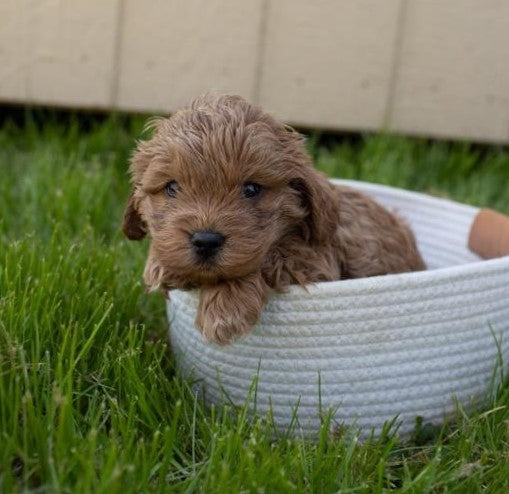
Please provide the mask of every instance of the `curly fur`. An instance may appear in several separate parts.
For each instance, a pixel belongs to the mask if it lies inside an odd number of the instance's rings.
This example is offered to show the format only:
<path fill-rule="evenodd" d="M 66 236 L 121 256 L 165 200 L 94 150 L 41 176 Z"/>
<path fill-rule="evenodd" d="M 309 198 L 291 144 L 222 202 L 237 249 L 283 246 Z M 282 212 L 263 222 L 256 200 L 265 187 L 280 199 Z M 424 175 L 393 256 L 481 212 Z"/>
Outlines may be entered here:
<path fill-rule="evenodd" d="M 249 331 L 258 319 L 271 290 L 282 291 L 290 285 L 378 275 L 425 269 L 412 232 L 402 220 L 366 196 L 348 187 L 331 185 L 325 176 L 315 170 L 299 134 L 238 96 L 208 94 L 194 100 L 190 105 L 168 118 L 152 119 L 149 125 L 155 130 L 151 140 L 139 142 L 131 163 L 133 187 L 125 213 L 123 230 L 130 239 L 140 240 L 147 232 L 152 240 L 144 276 L 146 284 L 153 289 L 200 288 L 200 300 L 196 324 L 208 340 L 224 344 Z M 204 264 L 196 258 L 190 244 L 190 235 L 199 230 L 217 230 L 227 239 L 214 262 Z M 263 185 L 261 195 L 255 199 L 243 197 L 242 185 L 249 180 Z M 165 185 L 171 181 L 178 181 L 178 193 L 172 199 L 165 194 Z"/>

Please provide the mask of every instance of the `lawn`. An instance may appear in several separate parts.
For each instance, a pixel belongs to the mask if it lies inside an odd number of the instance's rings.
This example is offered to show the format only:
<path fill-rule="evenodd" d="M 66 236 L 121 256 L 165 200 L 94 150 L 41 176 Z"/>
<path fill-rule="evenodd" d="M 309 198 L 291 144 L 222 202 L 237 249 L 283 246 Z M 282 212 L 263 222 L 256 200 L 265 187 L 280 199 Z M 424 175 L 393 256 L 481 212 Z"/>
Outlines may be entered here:
<path fill-rule="evenodd" d="M 325 429 L 315 444 L 291 439 L 271 441 L 270 429 L 261 420 L 246 422 L 244 410 L 206 409 L 194 396 L 190 386 L 177 375 L 167 347 L 164 302 L 161 294 L 147 294 L 140 280 L 147 244 L 127 242 L 118 229 L 128 188 L 127 160 L 136 138 L 142 136 L 143 118 L 119 116 L 106 118 L 23 111 L 4 118 L 0 130 L 0 492 L 126 493 L 131 492 L 386 492 L 509 492 L 509 386 L 505 385 L 484 409 L 468 414 L 459 411 L 457 423 L 440 431 L 422 429 L 411 441 L 401 442 L 393 433 L 362 443 L 328 436 Z M 509 151 L 495 147 L 477 147 L 379 135 L 338 139 L 311 137 L 310 147 L 319 167 L 330 175 L 374 181 L 419 190 L 509 212 Z"/>

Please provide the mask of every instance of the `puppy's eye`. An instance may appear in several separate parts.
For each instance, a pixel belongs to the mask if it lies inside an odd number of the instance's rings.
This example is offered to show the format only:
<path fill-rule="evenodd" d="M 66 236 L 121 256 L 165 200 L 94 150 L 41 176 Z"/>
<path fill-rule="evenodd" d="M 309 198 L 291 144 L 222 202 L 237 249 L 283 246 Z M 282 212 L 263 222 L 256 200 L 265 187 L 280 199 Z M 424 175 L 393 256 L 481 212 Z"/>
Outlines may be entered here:
<path fill-rule="evenodd" d="M 243 184 L 243 195 L 247 198 L 254 198 L 260 195 L 262 188 L 258 183 L 252 182 L 247 182 Z"/>
<path fill-rule="evenodd" d="M 167 183 L 165 187 L 165 191 L 168 197 L 172 198 L 176 197 L 177 192 L 179 187 L 177 182 L 175 181 L 171 181 Z"/>

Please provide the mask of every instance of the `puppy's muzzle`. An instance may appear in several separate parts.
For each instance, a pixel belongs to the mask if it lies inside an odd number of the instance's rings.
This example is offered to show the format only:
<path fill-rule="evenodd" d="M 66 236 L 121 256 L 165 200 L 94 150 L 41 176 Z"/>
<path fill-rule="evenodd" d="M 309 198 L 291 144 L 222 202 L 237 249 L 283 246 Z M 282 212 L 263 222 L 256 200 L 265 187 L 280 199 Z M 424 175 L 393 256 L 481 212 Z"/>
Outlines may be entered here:
<path fill-rule="evenodd" d="M 200 259 L 204 260 L 208 260 L 218 253 L 225 241 L 225 237 L 221 233 L 214 231 L 197 231 L 191 235 L 190 240 L 193 249 Z"/>

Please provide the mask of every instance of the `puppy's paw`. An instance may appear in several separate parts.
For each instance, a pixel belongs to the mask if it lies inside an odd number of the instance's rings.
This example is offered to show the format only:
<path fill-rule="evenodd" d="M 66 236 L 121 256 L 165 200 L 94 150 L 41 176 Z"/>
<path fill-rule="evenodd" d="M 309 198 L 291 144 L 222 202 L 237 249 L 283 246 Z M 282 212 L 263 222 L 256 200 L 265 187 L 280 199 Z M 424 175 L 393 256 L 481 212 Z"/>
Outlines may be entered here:
<path fill-rule="evenodd" d="M 196 323 L 206 340 L 221 345 L 226 345 L 233 342 L 237 338 L 249 332 L 251 326 L 246 320 L 226 315 L 221 315 L 214 311 L 208 311 L 198 315 Z"/>
<path fill-rule="evenodd" d="M 248 277 L 224 282 L 215 286 L 209 286 L 201 288 L 200 299 L 196 320 L 196 325 L 208 341 L 223 345 L 230 343 L 240 336 L 247 334 L 260 317 L 267 291 L 267 287 L 260 274 L 253 274 Z"/>

